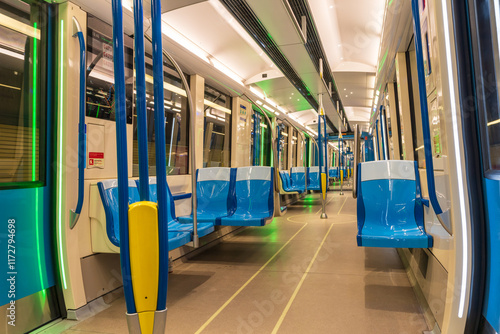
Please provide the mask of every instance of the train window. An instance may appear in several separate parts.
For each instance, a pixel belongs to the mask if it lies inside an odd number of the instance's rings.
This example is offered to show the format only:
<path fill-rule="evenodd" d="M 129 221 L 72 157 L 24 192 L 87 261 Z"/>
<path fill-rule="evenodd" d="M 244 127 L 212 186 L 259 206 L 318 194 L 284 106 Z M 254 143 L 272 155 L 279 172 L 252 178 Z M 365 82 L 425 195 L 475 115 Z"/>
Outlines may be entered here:
<path fill-rule="evenodd" d="M 410 98 L 410 110 L 412 127 L 414 158 L 418 163 L 418 168 L 425 168 L 425 154 L 423 136 L 423 130 L 422 126 L 420 105 L 418 80 L 414 42 L 413 40 L 409 49 L 406 53 L 408 80 L 410 90 L 409 94 Z M 411 159 L 411 156 L 407 156 L 408 159 Z"/>
<path fill-rule="evenodd" d="M 298 165 L 298 153 L 297 155 L 298 147 L 297 142 L 298 134 L 296 130 L 293 130 L 292 133 L 291 147 L 292 155 L 292 166 L 290 167 L 297 167 Z"/>
<path fill-rule="evenodd" d="M 44 181 L 46 112 L 45 103 L 45 61 L 46 31 L 41 5 L 31 4 L 21 1 L 11 1 L 0 6 L 0 15 L 7 16 L 12 20 L 0 20 L 0 187 L 30 187 L 42 185 Z"/>
<path fill-rule="evenodd" d="M 231 97 L 205 84 L 205 95 L 204 142 L 203 163 L 204 167 L 230 167 L 231 143 Z"/>
<path fill-rule="evenodd" d="M 473 36 L 477 45 L 478 51 L 474 54 L 477 74 L 476 95 L 480 121 L 483 163 L 485 170 L 489 176 L 492 171 L 496 174 L 500 171 L 500 91 L 497 84 L 500 79 L 500 61 L 499 57 L 500 47 L 500 6 L 498 1 L 489 0 L 481 2 L 482 10 L 478 10 L 475 27 L 475 33 Z"/>
<path fill-rule="evenodd" d="M 111 26 L 93 17 L 89 17 L 88 21 L 87 38 L 87 71 L 86 94 L 86 116 L 113 121 L 115 120 L 114 97 L 114 80 L 112 30 Z M 133 71 L 133 57 L 132 40 L 127 36 L 125 36 L 125 64 L 126 96 L 127 123 L 132 124 L 132 95 L 133 85 L 132 81 Z"/>
<path fill-rule="evenodd" d="M 187 97 L 186 93 L 182 85 L 182 81 L 172 65 L 165 59 L 163 64 L 164 76 L 164 101 L 166 153 L 167 171 L 167 175 L 181 175 L 188 174 L 189 162 L 189 125 Z M 149 170 L 150 175 L 156 175 L 155 135 L 154 120 L 154 92 L 153 75 L 152 56 L 146 52 L 145 58 L 146 64 L 146 97 L 148 140 Z M 137 108 L 134 108 L 133 153 L 133 175 L 138 177 L 139 173 L 138 166 L 139 166 L 137 129 Z"/>
<path fill-rule="evenodd" d="M 261 166 L 272 166 L 272 159 L 273 155 L 271 151 L 272 144 L 272 132 L 268 125 L 267 119 L 263 115 L 261 118 L 261 132 L 260 141 L 261 139 L 260 146 L 261 144 L 260 150 L 260 154 L 261 154 L 260 158 Z"/>
<path fill-rule="evenodd" d="M 252 135 L 250 141 L 251 141 L 252 153 L 252 162 L 253 166 L 260 166 L 260 147 L 259 145 L 261 133 L 262 133 L 260 125 L 260 115 L 255 109 L 251 109 L 253 110 L 252 117 Z"/>
<path fill-rule="evenodd" d="M 280 159 L 281 164 L 280 166 L 281 170 L 288 170 L 288 144 L 289 138 L 288 131 L 289 127 L 287 126 L 282 126 L 281 134 Z"/>

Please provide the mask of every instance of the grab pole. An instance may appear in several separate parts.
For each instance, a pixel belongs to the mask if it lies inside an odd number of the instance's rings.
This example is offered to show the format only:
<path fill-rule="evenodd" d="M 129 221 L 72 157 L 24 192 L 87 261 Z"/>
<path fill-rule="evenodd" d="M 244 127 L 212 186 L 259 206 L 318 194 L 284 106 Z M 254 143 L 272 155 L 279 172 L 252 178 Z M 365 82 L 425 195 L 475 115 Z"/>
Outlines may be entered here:
<path fill-rule="evenodd" d="M 137 122 L 138 151 L 139 165 L 139 193 L 141 201 L 149 201 L 149 177 L 148 148 L 146 90 L 145 59 L 144 33 L 143 20 L 143 5 L 141 0 L 134 0 L 133 6 L 134 22 L 135 65 L 136 79 L 136 100 Z"/>
<path fill-rule="evenodd" d="M 419 0 L 412 0 L 412 6 L 413 22 L 415 42 L 415 48 L 417 67 L 419 94 L 421 110 L 422 130 L 423 134 L 425 158 L 426 170 L 429 198 L 435 213 L 442 227 L 452 236 L 451 228 L 447 226 L 450 222 L 449 210 L 443 212 L 438 200 L 436 190 L 434 173 L 432 149 L 432 144 L 430 134 L 430 126 L 427 99 L 425 76 L 420 21 L 420 15 Z"/>
<path fill-rule="evenodd" d="M 70 210 L 70 218 L 69 225 L 70 229 L 73 229 L 78 221 L 82 210 L 84 197 L 84 182 L 86 163 L 86 135 L 85 112 L 86 75 L 85 74 L 86 56 L 85 39 L 79 23 L 77 19 L 73 16 L 73 37 L 77 37 L 79 41 L 80 53 L 80 81 L 79 104 L 79 114 L 78 137 L 78 196 L 77 205 L 75 210 Z"/>

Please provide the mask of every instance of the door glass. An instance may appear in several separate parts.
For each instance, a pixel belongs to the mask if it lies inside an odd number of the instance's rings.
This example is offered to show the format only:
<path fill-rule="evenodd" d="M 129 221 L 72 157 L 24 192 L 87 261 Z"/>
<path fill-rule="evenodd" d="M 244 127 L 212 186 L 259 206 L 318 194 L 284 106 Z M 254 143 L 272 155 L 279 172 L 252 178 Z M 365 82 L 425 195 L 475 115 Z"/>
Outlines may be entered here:
<path fill-rule="evenodd" d="M 41 100 L 44 90 L 41 85 L 44 68 L 41 64 L 41 40 L 42 36 L 39 9 L 17 0 L 13 12 L 8 11 L 9 5 L 0 7 L 0 17 L 7 17 L 11 20 L 0 20 L 0 187 L 13 184 L 43 181 L 43 161 L 45 157 L 44 151 L 39 148 L 44 146 L 44 114 L 41 109 L 45 106 Z"/>
<path fill-rule="evenodd" d="M 494 74 L 490 74 L 487 78 L 485 85 L 489 86 L 488 91 L 496 90 L 496 94 L 494 100 L 485 95 L 486 102 L 491 104 L 489 108 L 486 108 L 487 138 L 489 149 L 489 169 L 500 170 L 500 108 L 499 104 L 500 98 L 500 91 L 498 88 L 498 83 L 500 79 L 500 60 L 498 56 L 500 49 L 500 5 L 498 1 L 490 1 L 494 10 L 494 18 L 491 22 L 492 39 L 495 69 Z"/>

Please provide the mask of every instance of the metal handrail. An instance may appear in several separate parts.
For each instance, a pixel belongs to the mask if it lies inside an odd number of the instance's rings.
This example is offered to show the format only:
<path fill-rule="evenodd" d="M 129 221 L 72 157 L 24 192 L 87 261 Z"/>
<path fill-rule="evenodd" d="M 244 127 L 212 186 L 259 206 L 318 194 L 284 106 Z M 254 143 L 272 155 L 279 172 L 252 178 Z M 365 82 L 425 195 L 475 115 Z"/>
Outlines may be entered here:
<path fill-rule="evenodd" d="M 85 74 L 86 56 L 85 39 L 79 23 L 77 19 L 73 16 L 73 37 L 77 37 L 79 41 L 80 53 L 80 81 L 79 104 L 79 114 L 78 137 L 78 196 L 76 208 L 75 210 L 70 210 L 70 218 L 69 225 L 70 229 L 73 229 L 78 221 L 82 210 L 84 198 L 84 183 L 86 163 L 86 135 L 85 112 L 86 75 Z"/>
<path fill-rule="evenodd" d="M 423 135 L 426 169 L 427 180 L 429 196 L 430 201 L 438 219 L 443 228 L 452 236 L 452 232 L 441 216 L 444 213 L 438 201 L 436 190 L 433 163 L 432 146 L 430 132 L 430 126 L 427 99 L 425 76 L 423 56 L 421 30 L 420 25 L 419 4 L 419 0 L 412 0 L 413 27 L 414 27 L 415 46 L 419 91 L 420 104 L 421 108 L 421 115 Z"/>
<path fill-rule="evenodd" d="M 196 126 L 195 119 L 196 121 L 196 109 L 188 83 L 186 78 L 182 70 L 178 64 L 175 60 L 167 51 L 163 49 L 162 51 L 164 56 L 170 61 L 178 73 L 185 88 L 189 107 L 190 109 L 190 133 L 193 153 L 190 154 L 191 166 L 192 197 L 193 219 L 193 247 L 199 247 L 199 242 L 197 222 L 197 199 L 196 176 L 196 157 L 194 153 L 195 140 Z M 150 42 L 152 42 L 151 36 L 145 35 L 146 39 Z"/>

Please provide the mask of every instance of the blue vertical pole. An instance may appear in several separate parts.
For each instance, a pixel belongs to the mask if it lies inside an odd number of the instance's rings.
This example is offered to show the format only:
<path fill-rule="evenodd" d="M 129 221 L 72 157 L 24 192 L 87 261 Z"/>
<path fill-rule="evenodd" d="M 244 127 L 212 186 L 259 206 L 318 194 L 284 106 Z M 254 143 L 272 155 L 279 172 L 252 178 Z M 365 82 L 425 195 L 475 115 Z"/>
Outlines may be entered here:
<path fill-rule="evenodd" d="M 380 112 L 378 116 L 380 120 L 380 135 L 382 138 L 382 159 L 387 160 L 387 158 L 385 154 L 385 142 L 384 123 L 384 116 L 382 115 L 384 106 L 380 106 Z"/>
<path fill-rule="evenodd" d="M 380 158 L 380 145 L 378 131 L 378 125 L 379 119 L 378 121 L 377 119 L 375 128 L 376 134 L 376 144 L 378 160 L 382 160 Z"/>
<path fill-rule="evenodd" d="M 321 117 L 322 116 L 318 115 L 318 160 L 319 172 L 321 173 L 323 161 L 322 158 L 322 151 L 323 153 L 322 144 L 321 125 Z"/>
<path fill-rule="evenodd" d="M 167 193 L 166 152 L 165 127 L 164 94 L 163 53 L 162 42 L 161 19 L 161 0 L 152 0 L 151 4 L 152 20 L 153 67 L 154 83 L 155 141 L 156 165 L 157 178 L 159 238 L 159 263 L 160 267 L 157 306 L 157 310 L 164 310 L 166 307 L 168 272 L 168 210 L 170 210 L 168 203 Z"/>
<path fill-rule="evenodd" d="M 134 23 L 135 61 L 136 83 L 136 91 L 137 129 L 139 164 L 139 192 L 141 201 L 149 201 L 149 190 L 148 169 L 149 165 L 148 158 L 147 118 L 145 66 L 144 45 L 143 12 L 143 5 L 142 0 L 134 0 L 133 11 L 134 9 Z"/>
<path fill-rule="evenodd" d="M 132 284 L 130 268 L 128 212 L 128 187 L 127 144 L 126 121 L 126 98 L 124 64 L 123 17 L 121 0 L 112 0 L 113 24 L 113 50 L 114 66 L 115 88 L 115 102 L 117 149 L 118 194 L 118 207 L 120 242 L 120 254 L 123 284 L 126 303 L 127 313 L 131 314 L 136 312 Z"/>
<path fill-rule="evenodd" d="M 326 116 L 323 116 L 323 121 L 324 139 L 324 172 L 325 174 L 328 173 L 328 139 L 326 127 Z"/>
<path fill-rule="evenodd" d="M 430 134 L 430 126 L 428 109 L 425 76 L 423 56 L 421 30 L 420 25 L 419 0 L 412 0 L 412 8 L 415 43 L 415 50 L 416 56 L 419 91 L 423 137 L 427 178 L 430 201 L 437 216 L 444 212 L 443 211 L 438 201 L 435 188 L 435 182 L 433 165 L 432 146 Z"/>

